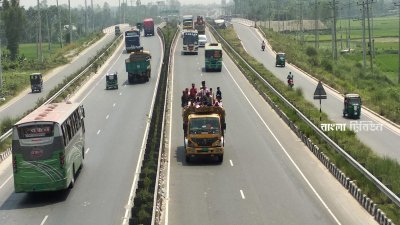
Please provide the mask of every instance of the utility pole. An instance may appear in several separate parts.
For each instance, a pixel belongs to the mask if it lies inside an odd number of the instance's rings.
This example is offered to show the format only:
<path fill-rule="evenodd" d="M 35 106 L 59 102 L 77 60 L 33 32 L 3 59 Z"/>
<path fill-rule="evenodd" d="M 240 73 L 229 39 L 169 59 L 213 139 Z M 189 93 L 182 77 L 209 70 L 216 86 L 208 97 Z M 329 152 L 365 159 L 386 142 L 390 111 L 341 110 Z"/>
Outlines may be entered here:
<path fill-rule="evenodd" d="M 366 57 L 365 54 L 365 47 L 365 16 L 367 16 L 368 30 L 368 37 L 369 41 L 368 42 L 368 46 L 370 58 L 370 64 L 372 74 L 373 72 L 373 55 L 372 38 L 370 24 L 369 8 L 370 6 L 368 5 L 372 4 L 373 0 L 366 0 L 364 1 L 356 3 L 361 6 L 362 6 L 363 16 L 363 48 L 364 54 L 363 52 L 364 68 L 366 65 L 366 63 L 364 58 Z"/>
<path fill-rule="evenodd" d="M 373 74 L 373 58 L 372 41 L 371 33 L 370 22 L 370 6 L 368 5 L 372 4 L 373 0 L 366 0 L 366 4 L 367 14 L 368 30 L 369 41 L 368 45 L 369 47 L 370 63 L 371 71 Z"/>
<path fill-rule="evenodd" d="M 91 0 L 92 16 L 91 14 L 92 20 L 92 31 L 94 31 L 94 13 L 93 0 Z"/>
<path fill-rule="evenodd" d="M 301 44 L 305 43 L 304 42 L 304 34 L 303 19 L 303 2 L 304 1 L 300 0 L 300 36 Z"/>
<path fill-rule="evenodd" d="M 365 6 L 364 2 L 360 3 L 357 3 L 357 4 L 362 6 L 362 35 L 362 39 L 363 55 L 363 66 L 365 69 L 366 65 L 366 51 L 365 34 Z"/>
<path fill-rule="evenodd" d="M 348 23 L 347 36 L 346 34 L 347 38 L 347 48 L 350 52 L 351 45 L 350 44 L 350 35 L 351 31 L 350 24 L 350 17 L 351 13 L 350 15 L 351 4 L 350 1 L 352 0 L 349 0 L 348 5 L 348 15 L 347 13 L 348 19 Z"/>
<path fill-rule="evenodd" d="M 314 28 L 315 44 L 315 49 L 318 49 L 319 47 L 319 12 L 318 5 L 321 3 L 317 1 L 319 0 L 315 0 L 315 2 L 309 4 L 314 5 Z"/>
<path fill-rule="evenodd" d="M 61 23 L 60 11 L 59 7 L 58 0 L 57 1 L 57 12 L 58 16 L 59 28 L 59 33 L 60 47 L 63 48 L 62 34 Z"/>
<path fill-rule="evenodd" d="M 68 0 L 69 10 L 69 35 L 70 43 L 72 43 L 72 28 L 71 15 L 71 11 L 70 0 Z"/>
<path fill-rule="evenodd" d="M 332 50 L 333 58 L 336 62 L 337 58 L 337 45 L 336 24 L 336 5 L 339 3 L 335 0 L 332 0 L 331 4 L 330 2 L 332 9 L 332 14 L 333 18 L 332 25 Z"/>
<path fill-rule="evenodd" d="M 46 8 L 46 23 L 47 27 L 48 39 L 48 49 L 50 53 L 51 51 L 51 30 L 49 22 L 48 13 L 48 8 Z"/>
<path fill-rule="evenodd" d="M 88 15 L 87 10 L 88 10 L 87 5 L 87 0 L 85 0 L 85 34 L 89 33 L 88 32 L 88 16 L 87 13 Z"/>
<path fill-rule="evenodd" d="M 39 23 L 38 30 L 38 58 L 40 61 L 41 62 L 43 61 L 42 48 L 42 42 L 41 25 L 41 20 L 40 7 L 39 0 L 37 0 L 38 14 L 38 25 Z"/>

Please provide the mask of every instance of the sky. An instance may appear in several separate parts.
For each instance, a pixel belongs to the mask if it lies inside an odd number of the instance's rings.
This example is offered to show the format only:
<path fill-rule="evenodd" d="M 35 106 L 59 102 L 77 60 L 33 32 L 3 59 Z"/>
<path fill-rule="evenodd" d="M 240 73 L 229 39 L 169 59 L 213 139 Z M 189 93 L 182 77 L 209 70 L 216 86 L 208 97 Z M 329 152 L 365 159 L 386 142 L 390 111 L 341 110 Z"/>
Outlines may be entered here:
<path fill-rule="evenodd" d="M 222 0 L 180 0 L 181 4 L 207 4 L 216 3 L 220 4 Z M 118 6 L 119 2 L 119 0 L 93 0 L 94 5 L 98 4 L 103 7 L 104 2 L 108 2 L 110 6 Z M 37 4 L 37 0 L 20 0 L 20 5 L 25 7 L 24 8 L 26 9 L 30 7 L 38 5 Z M 71 7 L 76 7 L 80 5 L 83 6 L 84 4 L 84 0 L 71 0 Z M 159 0 L 141 0 L 142 5 L 143 4 L 147 4 L 150 2 L 156 2 Z M 56 5 L 56 0 L 47 0 L 47 4 L 50 5 Z M 60 5 L 64 4 L 68 4 L 68 0 L 58 0 Z M 87 0 L 87 4 L 89 5 L 91 4 L 91 0 Z M 137 0 L 132 0 L 133 4 L 135 4 Z M 131 0 L 127 0 L 129 6 Z M 124 1 L 126 0 L 120 0 L 122 1 L 120 2 Z M 42 0 L 40 0 L 41 3 Z"/>

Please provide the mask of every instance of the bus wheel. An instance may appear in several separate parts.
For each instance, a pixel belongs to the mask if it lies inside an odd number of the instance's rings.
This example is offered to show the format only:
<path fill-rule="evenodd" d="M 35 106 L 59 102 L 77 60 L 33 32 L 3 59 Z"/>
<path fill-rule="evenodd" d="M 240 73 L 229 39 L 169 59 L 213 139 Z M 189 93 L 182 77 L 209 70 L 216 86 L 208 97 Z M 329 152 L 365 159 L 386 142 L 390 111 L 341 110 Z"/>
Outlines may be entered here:
<path fill-rule="evenodd" d="M 72 176 L 71 181 L 69 185 L 69 187 L 71 190 L 74 186 L 75 182 L 75 168 L 73 164 L 72 171 Z"/>
<path fill-rule="evenodd" d="M 186 155 L 185 158 L 186 163 L 189 163 L 190 161 L 190 156 L 188 155 Z"/>
<path fill-rule="evenodd" d="M 86 158 L 85 157 L 84 145 L 82 148 L 82 159 Z"/>

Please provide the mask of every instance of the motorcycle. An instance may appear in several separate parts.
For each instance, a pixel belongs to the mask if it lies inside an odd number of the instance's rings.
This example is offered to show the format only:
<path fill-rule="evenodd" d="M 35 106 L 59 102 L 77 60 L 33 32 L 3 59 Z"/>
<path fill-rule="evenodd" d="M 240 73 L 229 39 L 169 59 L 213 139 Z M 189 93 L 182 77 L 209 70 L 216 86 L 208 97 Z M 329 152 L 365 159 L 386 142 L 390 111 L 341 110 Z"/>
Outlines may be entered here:
<path fill-rule="evenodd" d="M 263 52 L 265 49 L 265 45 L 262 45 L 261 48 Z"/>
<path fill-rule="evenodd" d="M 288 81 L 288 87 L 293 88 L 294 82 L 293 84 L 293 79 L 288 79 L 287 83 Z"/>

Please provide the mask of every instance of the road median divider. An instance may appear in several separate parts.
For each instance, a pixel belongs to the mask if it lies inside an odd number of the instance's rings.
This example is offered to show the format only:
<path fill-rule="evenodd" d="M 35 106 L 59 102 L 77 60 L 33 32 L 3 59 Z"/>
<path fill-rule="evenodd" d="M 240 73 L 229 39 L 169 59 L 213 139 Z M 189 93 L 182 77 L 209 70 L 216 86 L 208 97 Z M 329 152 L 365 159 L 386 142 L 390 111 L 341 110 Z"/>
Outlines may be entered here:
<path fill-rule="evenodd" d="M 160 170 L 162 158 L 163 141 L 165 120 L 167 88 L 168 84 L 169 64 L 171 52 L 171 44 L 176 38 L 178 33 L 177 27 L 170 24 L 168 24 L 161 29 L 157 29 L 158 34 L 162 40 L 164 48 L 164 53 L 158 86 L 154 103 L 154 107 L 150 116 L 150 128 L 147 136 L 147 140 L 141 165 L 140 171 L 137 171 L 139 176 L 136 187 L 135 193 L 131 207 L 129 222 L 130 225 L 149 224 L 159 224 L 161 213 L 161 208 L 163 204 L 162 188 L 159 188 L 159 182 L 164 178 L 160 178 Z"/>

